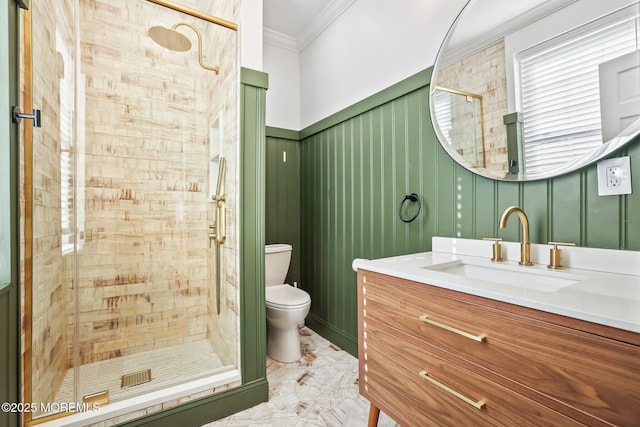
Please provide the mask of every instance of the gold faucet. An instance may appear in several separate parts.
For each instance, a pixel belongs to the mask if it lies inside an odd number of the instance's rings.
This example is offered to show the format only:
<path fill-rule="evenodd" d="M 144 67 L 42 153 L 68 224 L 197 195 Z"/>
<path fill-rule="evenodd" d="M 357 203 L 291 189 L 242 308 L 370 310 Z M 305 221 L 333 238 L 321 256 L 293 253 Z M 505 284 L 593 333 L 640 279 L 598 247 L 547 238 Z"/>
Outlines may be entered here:
<path fill-rule="evenodd" d="M 522 227 L 521 257 L 519 264 L 522 265 L 529 266 L 533 265 L 530 258 L 529 226 L 528 218 L 525 213 L 520 207 L 513 206 L 508 208 L 503 212 L 499 222 L 499 228 L 504 229 L 506 226 L 507 221 L 510 215 L 515 212 L 519 217 Z"/>

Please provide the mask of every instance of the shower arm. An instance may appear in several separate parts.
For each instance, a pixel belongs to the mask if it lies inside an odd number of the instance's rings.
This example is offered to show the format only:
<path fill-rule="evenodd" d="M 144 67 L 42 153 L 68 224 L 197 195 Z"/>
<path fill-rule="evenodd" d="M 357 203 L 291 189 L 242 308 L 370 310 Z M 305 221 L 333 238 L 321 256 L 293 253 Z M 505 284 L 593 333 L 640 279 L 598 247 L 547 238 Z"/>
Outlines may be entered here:
<path fill-rule="evenodd" d="M 172 28 L 174 30 L 181 26 L 185 26 L 192 29 L 196 34 L 198 41 L 198 58 L 200 66 L 205 69 L 211 71 L 215 72 L 217 75 L 219 72 L 219 67 L 217 66 L 211 67 L 204 64 L 202 56 L 202 36 L 200 31 L 194 26 L 186 22 L 180 22 L 173 25 Z"/>

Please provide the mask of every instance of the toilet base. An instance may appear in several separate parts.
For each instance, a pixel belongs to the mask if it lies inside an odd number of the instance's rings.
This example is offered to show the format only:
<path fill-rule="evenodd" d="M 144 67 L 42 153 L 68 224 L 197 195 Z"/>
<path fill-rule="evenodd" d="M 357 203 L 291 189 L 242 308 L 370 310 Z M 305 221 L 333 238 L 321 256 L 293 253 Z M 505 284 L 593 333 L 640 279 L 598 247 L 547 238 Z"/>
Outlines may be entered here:
<path fill-rule="evenodd" d="M 285 363 L 297 362 L 302 356 L 301 351 L 300 338 L 298 324 L 294 323 L 292 327 L 284 328 L 279 328 L 269 325 L 268 328 L 267 353 L 270 358 L 277 361 Z"/>

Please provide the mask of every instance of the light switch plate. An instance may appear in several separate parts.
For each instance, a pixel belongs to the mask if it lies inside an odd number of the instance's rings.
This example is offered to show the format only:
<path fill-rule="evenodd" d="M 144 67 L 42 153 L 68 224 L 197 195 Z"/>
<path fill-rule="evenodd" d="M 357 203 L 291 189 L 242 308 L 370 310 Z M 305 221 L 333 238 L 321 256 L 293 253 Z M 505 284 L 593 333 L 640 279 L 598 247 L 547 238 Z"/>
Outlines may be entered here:
<path fill-rule="evenodd" d="M 598 192 L 599 196 L 627 194 L 632 194 L 631 180 L 630 157 L 626 156 L 603 160 L 597 164 L 598 180 Z"/>

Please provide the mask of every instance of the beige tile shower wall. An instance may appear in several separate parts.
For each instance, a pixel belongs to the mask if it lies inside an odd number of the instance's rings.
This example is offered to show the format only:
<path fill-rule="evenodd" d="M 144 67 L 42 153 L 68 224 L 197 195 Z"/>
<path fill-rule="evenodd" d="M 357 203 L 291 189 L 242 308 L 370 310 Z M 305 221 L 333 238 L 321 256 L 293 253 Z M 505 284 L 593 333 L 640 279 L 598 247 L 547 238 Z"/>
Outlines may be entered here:
<path fill-rule="evenodd" d="M 443 69 L 439 76 L 439 85 L 476 94 L 482 96 L 484 123 L 484 155 L 487 169 L 508 171 L 506 128 L 503 123 L 503 116 L 507 113 L 506 68 L 504 54 L 504 42 L 500 41 L 494 45 L 486 48 L 481 51 L 469 56 L 458 62 Z"/>
<path fill-rule="evenodd" d="M 51 402 L 57 387 L 61 383 L 68 368 L 67 347 L 70 339 L 67 335 L 66 325 L 67 303 L 73 297 L 68 294 L 68 285 L 64 271 L 65 262 L 61 244 L 61 168 L 60 157 L 61 122 L 69 119 L 60 115 L 61 107 L 60 80 L 65 68 L 74 65 L 63 62 L 63 57 L 56 52 L 64 47 L 73 52 L 71 29 L 73 5 L 71 1 L 36 2 L 31 9 L 32 19 L 33 103 L 35 108 L 42 109 L 42 128 L 33 128 L 33 156 L 31 160 L 33 169 L 32 260 L 32 316 L 31 361 L 32 395 L 25 397 L 32 402 Z M 24 126 L 31 126 L 31 122 L 27 120 Z M 20 215 L 24 217 L 24 204 Z"/>
<path fill-rule="evenodd" d="M 215 39 L 208 46 L 210 56 L 216 58 L 220 68 L 219 76 L 209 80 L 208 93 L 209 104 L 208 115 L 212 120 L 222 112 L 223 119 L 221 124 L 223 129 L 222 153 L 226 160 L 227 167 L 225 183 L 227 230 L 227 240 L 221 248 L 221 261 L 220 314 L 217 314 L 216 301 L 215 270 L 211 269 L 208 306 L 207 336 L 212 346 L 224 364 L 239 366 L 239 238 L 238 227 L 239 153 L 238 107 L 239 92 L 237 33 L 231 30 L 217 31 Z M 236 1 L 216 2 L 206 11 L 211 14 L 238 23 L 240 1 Z M 210 223 L 213 223 L 214 204 L 208 212 Z M 213 261 L 215 255 L 212 251 L 210 256 Z"/>
<path fill-rule="evenodd" d="M 174 52 L 156 45 L 146 34 L 149 26 L 188 22 L 202 28 L 204 21 L 140 0 L 114 5 L 108 0 L 84 1 L 80 1 L 81 73 L 86 80 L 84 121 L 79 124 L 83 148 L 79 162 L 86 177 L 78 189 L 84 196 L 84 240 L 78 254 L 79 320 L 79 345 L 81 364 L 207 338 L 208 299 L 212 261 L 208 246 L 208 228 L 212 206 L 208 199 L 208 166 L 211 101 L 217 97 L 216 76 L 198 66 L 195 34 L 183 31 L 195 45 L 190 52 Z M 205 49 L 205 63 L 214 64 L 218 58 Z M 203 46 L 210 37 L 207 29 Z"/>

